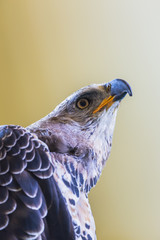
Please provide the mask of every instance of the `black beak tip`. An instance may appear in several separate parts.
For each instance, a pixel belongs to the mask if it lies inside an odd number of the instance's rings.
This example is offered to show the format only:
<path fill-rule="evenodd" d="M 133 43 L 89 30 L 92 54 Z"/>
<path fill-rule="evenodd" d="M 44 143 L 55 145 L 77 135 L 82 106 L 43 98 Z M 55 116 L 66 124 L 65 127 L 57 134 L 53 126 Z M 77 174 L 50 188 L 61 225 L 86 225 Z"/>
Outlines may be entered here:
<path fill-rule="evenodd" d="M 126 80 L 120 79 L 116 79 L 119 83 L 120 81 L 120 85 L 122 82 L 122 89 L 124 85 L 124 91 L 130 95 L 128 96 L 132 96 L 133 95 L 131 87 L 128 83 L 129 82 L 124 81 Z"/>
<path fill-rule="evenodd" d="M 115 96 L 115 100 L 119 100 L 123 98 L 128 92 L 129 96 L 132 96 L 132 90 L 130 86 L 125 80 L 119 79 L 115 79 L 110 82 L 108 83 L 110 84 L 106 84 L 106 88 L 108 86 L 110 86 L 110 92 L 111 96 Z"/>

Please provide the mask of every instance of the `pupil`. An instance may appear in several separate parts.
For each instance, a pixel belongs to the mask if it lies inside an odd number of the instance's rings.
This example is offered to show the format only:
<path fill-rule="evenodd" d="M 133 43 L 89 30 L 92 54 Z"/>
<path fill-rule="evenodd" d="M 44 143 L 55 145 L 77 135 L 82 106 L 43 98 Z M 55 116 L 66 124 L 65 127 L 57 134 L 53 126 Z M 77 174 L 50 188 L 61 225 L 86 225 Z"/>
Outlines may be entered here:
<path fill-rule="evenodd" d="M 85 100 L 81 100 L 80 103 L 81 106 L 84 107 L 86 106 L 86 101 Z"/>

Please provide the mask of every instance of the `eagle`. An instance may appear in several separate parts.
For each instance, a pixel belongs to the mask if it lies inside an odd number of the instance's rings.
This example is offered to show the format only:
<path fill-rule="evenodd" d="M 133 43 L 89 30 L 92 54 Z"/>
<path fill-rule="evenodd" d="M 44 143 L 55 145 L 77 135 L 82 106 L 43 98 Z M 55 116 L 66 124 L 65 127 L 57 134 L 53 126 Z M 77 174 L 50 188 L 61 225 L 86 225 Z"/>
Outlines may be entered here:
<path fill-rule="evenodd" d="M 38 121 L 25 128 L 17 125 L 4 125 L 0 126 L 0 240 L 7 240 L 96 240 L 95 224 L 88 198 L 89 190 L 95 186 L 101 174 L 103 168 L 110 153 L 117 111 L 120 103 L 127 93 L 132 97 L 132 92 L 131 88 L 127 82 L 121 79 L 115 79 L 110 82 L 103 84 L 93 84 L 83 88 L 74 93 L 57 106 L 50 114 Z"/>

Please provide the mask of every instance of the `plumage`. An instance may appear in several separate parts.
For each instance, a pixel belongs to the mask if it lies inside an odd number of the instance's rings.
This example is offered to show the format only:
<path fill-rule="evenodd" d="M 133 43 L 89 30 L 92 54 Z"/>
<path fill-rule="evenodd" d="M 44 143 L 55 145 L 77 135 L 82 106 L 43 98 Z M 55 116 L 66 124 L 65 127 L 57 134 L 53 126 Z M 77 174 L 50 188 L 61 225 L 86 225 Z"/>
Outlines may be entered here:
<path fill-rule="evenodd" d="M 132 94 L 130 86 L 124 80 L 116 79 L 107 84 L 94 84 L 83 88 L 74 93 L 63 102 L 47 116 L 35 123 L 25 128 L 15 125 L 8 125 L 0 126 L 0 239 L 11 240 L 20 240 L 24 239 L 39 240 L 96 240 L 95 225 L 88 199 L 88 194 L 91 188 L 95 186 L 100 176 L 111 149 L 114 128 L 117 110 L 120 102 L 127 93 L 131 96 Z"/>

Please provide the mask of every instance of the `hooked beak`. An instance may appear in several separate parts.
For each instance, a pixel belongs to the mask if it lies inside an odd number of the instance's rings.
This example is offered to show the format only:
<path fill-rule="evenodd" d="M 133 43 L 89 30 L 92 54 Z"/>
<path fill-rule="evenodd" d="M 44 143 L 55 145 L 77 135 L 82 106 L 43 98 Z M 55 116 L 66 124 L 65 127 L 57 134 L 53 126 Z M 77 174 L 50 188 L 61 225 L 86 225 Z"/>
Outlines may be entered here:
<path fill-rule="evenodd" d="M 107 93 L 109 93 L 109 97 L 105 98 L 101 103 L 93 112 L 94 113 L 98 112 L 100 110 L 105 106 L 107 106 L 109 108 L 115 101 L 119 101 L 119 102 L 124 98 L 127 93 L 130 95 L 128 96 L 132 96 L 132 91 L 130 85 L 125 81 L 121 79 L 115 79 L 110 82 L 104 85 L 104 87 Z"/>

